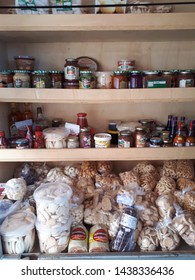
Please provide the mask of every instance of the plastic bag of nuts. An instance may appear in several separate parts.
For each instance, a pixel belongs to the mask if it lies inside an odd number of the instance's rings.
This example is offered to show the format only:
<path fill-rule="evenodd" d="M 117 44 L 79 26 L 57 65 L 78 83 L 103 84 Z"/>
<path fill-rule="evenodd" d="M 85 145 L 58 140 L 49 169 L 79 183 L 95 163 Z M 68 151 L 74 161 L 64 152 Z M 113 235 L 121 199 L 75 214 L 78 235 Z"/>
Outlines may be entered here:
<path fill-rule="evenodd" d="M 81 167 L 79 173 L 79 178 L 89 178 L 95 180 L 95 177 L 97 173 L 98 175 L 97 169 L 96 162 L 92 162 L 84 161 L 86 162 L 82 162 Z"/>
<path fill-rule="evenodd" d="M 128 171 L 119 173 L 119 177 L 120 177 L 124 186 L 127 186 L 132 183 L 137 183 L 139 186 L 140 184 L 139 174 L 135 171 L 131 170 L 132 171 Z"/>
<path fill-rule="evenodd" d="M 109 174 L 111 173 L 113 169 L 113 165 L 111 161 L 98 161 L 97 164 L 97 169 L 98 173 L 103 174 Z"/>
<path fill-rule="evenodd" d="M 147 226 L 143 228 L 140 234 L 137 242 L 139 246 L 141 251 L 155 251 L 159 245 L 159 241 L 157 235 L 157 233 L 154 227 Z"/>
<path fill-rule="evenodd" d="M 193 180 L 194 178 L 194 170 L 193 161 L 191 160 L 179 160 L 177 161 L 176 176 L 178 178 L 184 178 Z"/>

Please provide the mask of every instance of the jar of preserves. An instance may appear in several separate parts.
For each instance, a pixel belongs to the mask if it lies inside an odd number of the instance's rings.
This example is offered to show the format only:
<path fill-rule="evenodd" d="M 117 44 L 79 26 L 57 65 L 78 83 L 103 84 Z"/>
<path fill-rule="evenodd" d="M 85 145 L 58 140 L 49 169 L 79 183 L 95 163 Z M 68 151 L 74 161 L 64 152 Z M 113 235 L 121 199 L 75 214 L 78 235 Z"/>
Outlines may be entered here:
<path fill-rule="evenodd" d="M 175 87 L 174 74 L 172 71 L 164 70 L 165 71 L 161 71 L 160 75 L 161 79 L 166 81 L 166 88 L 168 88 Z"/>
<path fill-rule="evenodd" d="M 36 149 L 46 148 L 45 147 L 45 142 L 44 137 L 42 131 L 35 131 L 35 136 L 34 143 L 33 147 Z"/>
<path fill-rule="evenodd" d="M 143 80 L 141 71 L 133 70 L 135 71 L 132 71 L 128 72 L 127 78 L 128 80 L 128 88 L 132 88 L 133 89 L 138 88 L 142 88 L 143 86 Z"/>
<path fill-rule="evenodd" d="M 14 87 L 15 88 L 30 88 L 31 86 L 30 79 L 30 75 L 29 73 L 31 72 L 24 70 L 15 70 L 14 73 L 15 73 L 13 77 Z"/>
<path fill-rule="evenodd" d="M 68 135 L 67 142 L 67 148 L 79 148 L 79 141 L 78 136 L 70 135 L 69 137 Z"/>
<path fill-rule="evenodd" d="M 80 71 L 79 86 L 80 89 L 94 89 L 95 87 L 95 77 L 92 71 Z"/>
<path fill-rule="evenodd" d="M 129 148 L 133 146 L 133 135 L 131 131 L 129 130 L 123 130 L 121 131 L 120 132 L 118 138 L 118 148 Z"/>
<path fill-rule="evenodd" d="M 91 136 L 90 129 L 89 127 L 85 127 L 80 129 L 79 140 L 79 144 L 80 148 L 91 148 Z"/>
<path fill-rule="evenodd" d="M 123 89 L 127 88 L 127 73 L 126 71 L 116 70 L 118 71 L 113 71 L 112 82 L 112 88 L 115 89 Z"/>
<path fill-rule="evenodd" d="M 79 88 L 79 77 L 80 73 L 79 72 L 79 68 L 78 59 L 71 58 L 67 58 L 65 61 L 64 70 L 64 88 Z"/>
<path fill-rule="evenodd" d="M 162 140 L 162 147 L 172 147 L 173 145 L 171 139 L 166 139 Z"/>
<path fill-rule="evenodd" d="M 153 148 L 160 147 L 161 147 L 162 143 L 162 139 L 159 137 L 154 137 L 150 138 L 150 147 L 155 147 Z"/>
<path fill-rule="evenodd" d="M 79 127 L 82 128 L 88 127 L 87 114 L 85 113 L 77 113 L 77 125 L 81 126 Z"/>
<path fill-rule="evenodd" d="M 4 131 L 0 131 L 0 149 L 8 148 L 8 142 L 5 136 L 5 132 Z"/>
<path fill-rule="evenodd" d="M 177 83 L 178 76 L 179 70 L 170 70 L 172 74 L 172 87 L 174 88 L 178 86 Z"/>
<path fill-rule="evenodd" d="M 135 129 L 135 136 L 134 134 L 135 142 L 135 147 L 140 148 L 147 147 L 147 131 L 145 127 L 143 126 L 137 126 Z"/>
<path fill-rule="evenodd" d="M 0 88 L 4 87 L 7 88 L 12 88 L 13 86 L 13 75 L 11 71 L 7 70 L 2 70 L 4 71 L 0 71 Z"/>
<path fill-rule="evenodd" d="M 53 70 L 49 72 L 51 80 L 51 88 L 62 88 L 63 86 L 63 71 L 59 71 Z"/>
<path fill-rule="evenodd" d="M 193 71 L 191 70 L 182 70 L 180 71 L 179 71 L 177 79 L 177 83 L 178 87 L 183 88 L 190 87 L 194 87 L 195 85 Z"/>
<path fill-rule="evenodd" d="M 33 88 L 51 88 L 51 79 L 49 75 L 49 72 L 44 70 L 37 70 L 32 73 L 32 82 Z"/>
<path fill-rule="evenodd" d="M 61 123 L 62 122 L 58 119 L 53 119 L 52 122 L 52 127 L 59 127 Z"/>
<path fill-rule="evenodd" d="M 148 132 L 149 133 L 153 131 L 154 131 L 155 127 L 155 120 L 151 119 L 142 119 L 138 121 L 140 122 L 138 123 L 142 123 L 140 124 L 145 127 Z"/>
<path fill-rule="evenodd" d="M 154 71 L 143 71 L 143 88 L 166 88 L 167 83 L 166 80 L 162 79 L 160 76 L 160 72 L 156 70 Z"/>

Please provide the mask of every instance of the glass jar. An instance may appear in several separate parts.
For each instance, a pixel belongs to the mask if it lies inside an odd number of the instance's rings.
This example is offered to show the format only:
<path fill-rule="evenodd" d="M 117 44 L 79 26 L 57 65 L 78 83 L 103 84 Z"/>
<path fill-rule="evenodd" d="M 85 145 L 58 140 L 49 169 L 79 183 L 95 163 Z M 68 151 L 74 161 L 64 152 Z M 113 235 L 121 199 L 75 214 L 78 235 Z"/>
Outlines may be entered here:
<path fill-rule="evenodd" d="M 44 70 L 37 70 L 32 73 L 32 82 L 33 88 L 51 88 L 51 79 L 49 75 L 49 72 Z"/>
<path fill-rule="evenodd" d="M 154 71 L 143 71 L 143 88 L 165 88 L 167 87 L 167 83 L 165 79 L 162 79 L 162 77 L 160 77 L 160 72 L 156 70 Z"/>
<path fill-rule="evenodd" d="M 120 132 L 118 138 L 118 148 L 129 148 L 133 146 L 133 135 L 131 131 L 129 130 L 123 130 L 121 131 Z"/>
<path fill-rule="evenodd" d="M 154 148 L 158 147 L 157 148 L 162 146 L 162 139 L 159 137 L 154 137 L 150 138 L 150 147 L 154 147 Z"/>
<path fill-rule="evenodd" d="M 62 88 L 63 86 L 63 71 L 56 71 L 54 70 L 49 72 L 51 80 L 51 88 Z"/>
<path fill-rule="evenodd" d="M 163 140 L 162 143 L 162 147 L 172 147 L 173 145 L 171 139 L 165 139 L 167 140 Z"/>
<path fill-rule="evenodd" d="M 145 127 L 143 126 L 137 126 L 135 129 L 135 135 L 134 133 L 135 143 L 135 147 L 140 148 L 147 147 L 147 131 Z"/>
<path fill-rule="evenodd" d="M 118 71 L 113 71 L 112 82 L 112 88 L 115 89 L 123 89 L 127 88 L 127 73 L 128 72 L 124 71 L 116 70 Z"/>
<path fill-rule="evenodd" d="M 4 71 L 0 71 L 0 88 L 12 88 L 13 86 L 13 75 L 11 71 L 7 70 L 2 70 Z"/>
<path fill-rule="evenodd" d="M 183 70 L 179 71 L 177 79 L 177 86 L 181 88 L 192 87 L 194 87 L 195 83 L 194 82 L 194 78 L 193 71 L 191 70 Z"/>
<path fill-rule="evenodd" d="M 172 71 L 164 70 L 163 72 L 162 70 L 160 76 L 162 80 L 166 81 L 166 88 L 170 88 L 175 86 L 174 83 L 174 73 Z"/>
<path fill-rule="evenodd" d="M 20 139 L 16 139 L 15 143 L 16 147 L 16 149 L 28 149 L 29 147 L 29 143 L 28 139 L 24 138 L 18 138 Z"/>
<path fill-rule="evenodd" d="M 95 77 L 92 71 L 80 71 L 79 86 L 80 89 L 94 89 L 95 87 Z"/>
<path fill-rule="evenodd" d="M 111 145 L 118 145 L 118 137 L 119 133 L 117 129 L 117 123 L 119 122 L 114 121 L 110 121 L 108 125 L 108 130 L 107 132 L 112 136 L 111 141 Z"/>
<path fill-rule="evenodd" d="M 0 149 L 8 148 L 8 142 L 5 136 L 5 132 L 4 131 L 0 131 Z"/>
<path fill-rule="evenodd" d="M 64 70 L 64 88 L 79 88 L 79 77 L 80 73 L 79 72 L 79 68 L 78 59 L 71 58 L 67 58 L 65 61 Z"/>
<path fill-rule="evenodd" d="M 139 120 L 139 123 L 141 123 L 141 125 L 145 127 L 148 132 L 149 133 L 150 133 L 155 130 L 155 120 L 151 119 L 143 119 Z"/>
<path fill-rule="evenodd" d="M 29 73 L 31 72 L 24 70 L 15 70 L 14 73 L 15 73 L 13 77 L 14 87 L 15 88 L 30 88 L 31 86 L 30 79 L 30 75 Z"/>
<path fill-rule="evenodd" d="M 33 147 L 36 149 L 46 148 L 45 147 L 45 142 L 44 137 L 42 131 L 35 131 L 35 136 L 34 143 Z"/>
<path fill-rule="evenodd" d="M 78 136 L 76 136 L 70 135 L 72 136 L 68 136 L 67 141 L 67 148 L 79 148 L 79 141 Z"/>
<path fill-rule="evenodd" d="M 91 139 L 90 128 L 86 127 L 80 129 L 79 140 L 79 144 L 80 148 L 91 148 Z"/>
<path fill-rule="evenodd" d="M 94 73 L 96 78 L 96 88 L 99 89 L 111 89 L 112 87 L 112 72 L 103 72 L 99 71 Z"/>
<path fill-rule="evenodd" d="M 85 113 L 78 113 L 77 116 L 77 125 L 81 126 L 79 127 L 81 128 L 88 127 L 87 114 Z"/>
<path fill-rule="evenodd" d="M 137 71 L 132 71 L 128 73 L 127 77 L 128 81 L 128 88 L 132 88 L 133 89 L 138 88 L 142 88 L 143 86 L 143 80 L 141 71 L 139 71 L 135 70 Z"/>

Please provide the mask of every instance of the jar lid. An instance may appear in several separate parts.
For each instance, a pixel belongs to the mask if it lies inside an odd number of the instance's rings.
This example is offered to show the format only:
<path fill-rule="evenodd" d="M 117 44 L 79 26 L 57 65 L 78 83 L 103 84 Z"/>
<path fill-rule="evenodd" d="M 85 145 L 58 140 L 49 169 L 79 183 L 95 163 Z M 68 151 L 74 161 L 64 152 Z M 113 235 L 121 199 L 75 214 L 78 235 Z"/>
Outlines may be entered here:
<path fill-rule="evenodd" d="M 87 113 L 77 113 L 77 117 L 86 117 L 87 115 Z"/>
<path fill-rule="evenodd" d="M 50 70 L 49 73 L 54 74 L 63 74 L 64 72 L 65 71 L 55 70 Z"/>
<path fill-rule="evenodd" d="M 136 75 L 137 74 L 141 74 L 142 72 L 137 70 L 133 70 L 128 72 L 130 74 Z"/>
<path fill-rule="evenodd" d="M 192 70 L 181 70 L 180 69 L 179 74 L 187 74 L 192 73 Z"/>
<path fill-rule="evenodd" d="M 0 70 L 0 74 L 5 75 L 11 74 L 13 71 L 11 70 Z"/>
<path fill-rule="evenodd" d="M 76 136 L 72 135 L 68 137 L 67 140 L 67 141 L 72 142 L 77 142 L 78 140 L 78 136 Z"/>
<path fill-rule="evenodd" d="M 79 60 L 75 58 L 67 58 L 64 60 L 71 62 L 77 62 Z"/>
<path fill-rule="evenodd" d="M 161 126 L 156 126 L 156 130 L 158 131 L 162 131 L 165 130 L 166 127 L 163 125 Z"/>
<path fill-rule="evenodd" d="M 152 119 L 140 119 L 142 120 L 137 121 L 143 125 L 152 124 L 154 124 L 156 122 Z"/>
<path fill-rule="evenodd" d="M 37 70 L 31 73 L 34 74 L 32 75 L 37 74 L 42 75 L 47 74 L 50 72 L 46 70 Z"/>
<path fill-rule="evenodd" d="M 135 129 L 135 130 L 140 131 L 146 131 L 146 127 L 144 126 L 137 126 Z"/>
<path fill-rule="evenodd" d="M 159 137 L 154 137 L 150 138 L 150 143 L 153 144 L 161 144 L 162 143 L 162 139 Z"/>
<path fill-rule="evenodd" d="M 117 75 L 122 74 L 127 74 L 129 72 L 122 70 L 116 70 L 112 72 Z"/>
<path fill-rule="evenodd" d="M 15 56 L 14 59 L 22 59 L 35 60 L 35 58 L 31 56 Z"/>
<path fill-rule="evenodd" d="M 145 70 L 142 72 L 146 75 L 150 75 L 157 74 L 158 75 L 159 74 L 159 70 Z"/>
<path fill-rule="evenodd" d="M 24 138 L 18 138 L 20 139 L 16 139 L 15 143 L 18 145 L 28 145 L 29 142 L 28 139 Z"/>
<path fill-rule="evenodd" d="M 0 137 L 5 137 L 5 132 L 4 131 L 0 131 Z"/>
<path fill-rule="evenodd" d="M 63 128 L 59 127 L 50 127 L 52 128 L 47 128 L 43 130 L 43 134 L 45 138 L 51 141 L 53 141 L 65 138 L 69 135 L 70 132 L 69 129 L 62 127 Z"/>
<path fill-rule="evenodd" d="M 82 127 L 84 128 L 80 128 L 80 132 L 89 132 L 90 130 L 90 128 L 88 127 Z"/>
<path fill-rule="evenodd" d="M 27 74 L 31 73 L 31 71 L 25 70 L 13 70 L 14 73 L 20 73 Z"/>
<path fill-rule="evenodd" d="M 169 75 L 173 73 L 172 72 L 171 70 L 162 70 L 161 73 L 165 75 Z"/>
<path fill-rule="evenodd" d="M 122 130 L 121 132 L 120 130 L 120 135 L 123 136 L 128 136 L 132 134 L 133 133 L 129 130 Z"/>
<path fill-rule="evenodd" d="M 93 72 L 89 70 L 84 70 L 80 71 L 80 74 L 92 74 Z"/>

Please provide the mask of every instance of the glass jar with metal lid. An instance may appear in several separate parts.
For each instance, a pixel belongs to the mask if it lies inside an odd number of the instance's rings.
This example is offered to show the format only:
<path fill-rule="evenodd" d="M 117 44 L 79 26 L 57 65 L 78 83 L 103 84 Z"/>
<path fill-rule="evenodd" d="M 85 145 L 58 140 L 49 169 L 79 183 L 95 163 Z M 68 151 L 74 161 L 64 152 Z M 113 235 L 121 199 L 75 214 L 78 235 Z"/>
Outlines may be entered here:
<path fill-rule="evenodd" d="M 137 126 L 135 129 L 134 138 L 135 138 L 134 142 L 135 140 L 135 147 L 140 148 L 147 147 L 148 143 L 147 142 L 148 137 L 147 136 L 147 131 L 146 127 L 142 126 Z"/>
<path fill-rule="evenodd" d="M 152 132 L 153 130 L 154 132 L 155 126 L 155 120 L 151 119 L 142 119 L 138 121 L 142 126 L 144 126 L 148 133 Z"/>
<path fill-rule="evenodd" d="M 143 88 L 166 88 L 166 80 L 162 79 L 160 76 L 160 71 L 156 70 L 152 71 L 148 71 L 149 70 L 141 72 L 143 73 Z"/>
<path fill-rule="evenodd" d="M 63 86 L 63 71 L 59 71 L 53 70 L 51 71 L 49 71 L 50 76 L 51 80 L 51 88 L 62 88 Z"/>
<path fill-rule="evenodd" d="M 115 89 L 123 89 L 127 88 L 127 73 L 126 71 L 116 70 L 117 71 L 113 71 L 112 82 L 112 88 Z"/>
<path fill-rule="evenodd" d="M 195 85 L 195 80 L 194 75 L 192 70 L 183 70 L 179 71 L 177 78 L 177 83 L 178 87 L 182 88 L 189 87 L 194 87 Z"/>
<path fill-rule="evenodd" d="M 118 148 L 128 148 L 133 147 L 133 133 L 129 130 L 124 130 L 120 131 L 118 138 Z"/>
<path fill-rule="evenodd" d="M 70 135 L 69 137 L 68 135 L 67 142 L 67 148 L 79 148 L 79 141 L 78 136 Z"/>
<path fill-rule="evenodd" d="M 67 58 L 65 61 L 64 70 L 64 88 L 79 88 L 79 79 L 80 71 L 78 61 L 78 59 L 71 58 Z"/>
<path fill-rule="evenodd" d="M 79 140 L 79 144 L 80 148 L 91 148 L 91 138 L 90 129 L 89 127 L 85 127 L 80 129 Z"/>
<path fill-rule="evenodd" d="M 13 86 L 13 75 L 12 71 L 8 70 L 4 70 L 0 71 L 0 88 L 12 88 Z"/>
<path fill-rule="evenodd" d="M 22 70 L 15 70 L 14 73 L 15 73 L 13 77 L 14 87 L 15 88 L 29 88 L 31 87 L 30 78 L 30 71 Z"/>
<path fill-rule="evenodd" d="M 170 70 L 163 70 L 160 72 L 160 76 L 162 80 L 166 81 L 166 87 L 168 88 L 175 87 L 174 79 L 175 77 L 174 78 L 174 73 Z"/>
<path fill-rule="evenodd" d="M 94 89 L 95 87 L 95 77 L 92 71 L 86 70 L 84 71 L 80 71 L 79 86 L 80 89 Z"/>
<path fill-rule="evenodd" d="M 128 82 L 128 88 L 132 88 L 133 89 L 138 88 L 142 88 L 143 86 L 143 81 L 142 72 L 140 71 L 135 70 L 133 71 L 128 72 L 127 76 Z"/>
<path fill-rule="evenodd" d="M 49 71 L 43 70 L 37 70 L 32 73 L 32 80 L 33 88 L 51 88 L 51 79 L 49 75 Z"/>
<path fill-rule="evenodd" d="M 150 147 L 161 147 L 162 145 L 162 139 L 159 137 L 153 137 L 151 138 L 150 139 Z"/>

